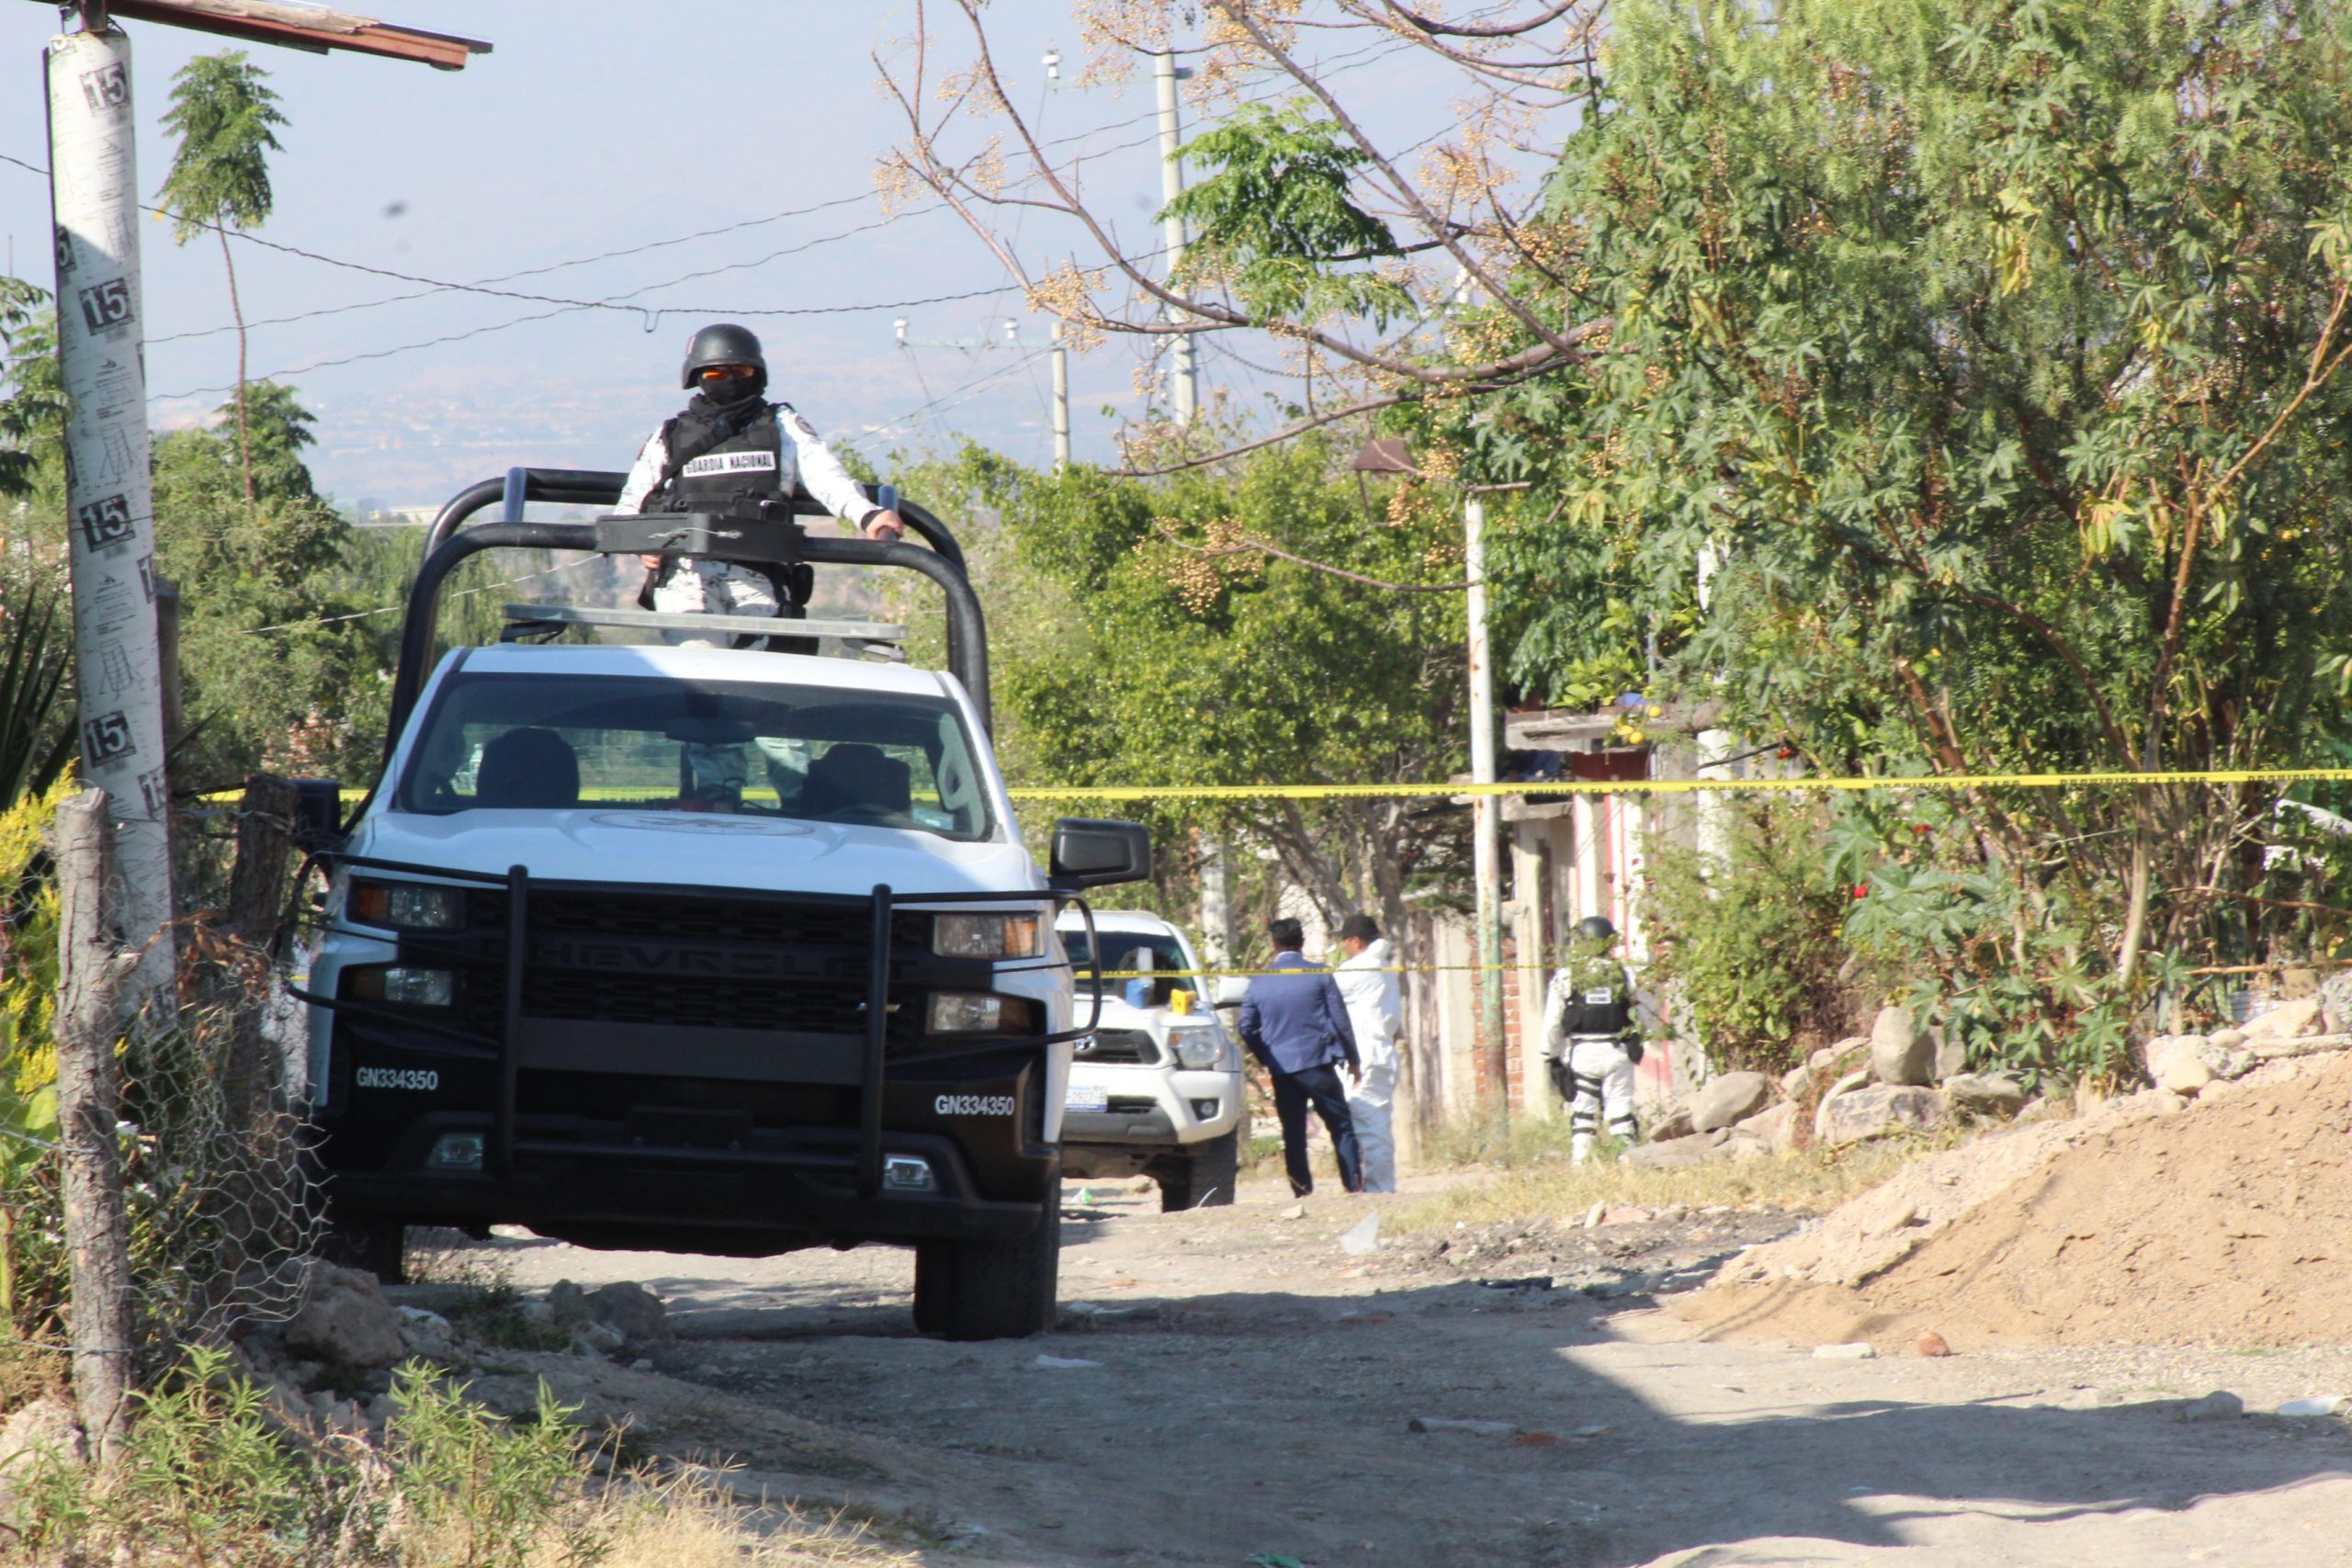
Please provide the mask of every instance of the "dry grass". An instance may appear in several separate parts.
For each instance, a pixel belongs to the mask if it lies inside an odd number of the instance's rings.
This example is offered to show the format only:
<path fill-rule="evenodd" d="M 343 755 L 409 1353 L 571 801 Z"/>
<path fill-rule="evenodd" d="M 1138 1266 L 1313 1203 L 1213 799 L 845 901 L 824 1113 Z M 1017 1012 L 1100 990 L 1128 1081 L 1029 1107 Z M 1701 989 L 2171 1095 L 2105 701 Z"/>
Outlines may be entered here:
<path fill-rule="evenodd" d="M 1694 1207 L 1756 1204 L 1822 1213 L 1885 1180 L 1908 1161 L 1948 1145 L 1948 1140 L 1873 1143 L 1824 1155 L 1806 1150 L 1772 1156 L 1668 1168 L 1631 1166 L 1609 1159 L 1573 1168 L 1563 1151 L 1545 1151 L 1532 1134 L 1520 1146 L 1502 1148 L 1482 1162 L 1489 1179 L 1463 1184 L 1384 1214 L 1383 1229 L 1398 1234 L 1476 1224 L 1580 1215 L 1597 1202 L 1656 1208 L 1678 1202 Z"/>
<path fill-rule="evenodd" d="M 843 1513 L 818 1516 L 788 1503 L 750 1504 L 740 1499 L 705 1471 L 684 1471 L 652 1486 L 615 1490 L 603 1500 L 585 1506 L 584 1536 L 597 1541 L 597 1562 L 608 1568 L 912 1568 L 920 1558 L 874 1540 L 865 1523 Z M 549 1568 L 571 1562 L 560 1543 L 552 1542 L 543 1562 Z M 542 1559 L 533 1558 L 530 1568 L 540 1568 Z"/>

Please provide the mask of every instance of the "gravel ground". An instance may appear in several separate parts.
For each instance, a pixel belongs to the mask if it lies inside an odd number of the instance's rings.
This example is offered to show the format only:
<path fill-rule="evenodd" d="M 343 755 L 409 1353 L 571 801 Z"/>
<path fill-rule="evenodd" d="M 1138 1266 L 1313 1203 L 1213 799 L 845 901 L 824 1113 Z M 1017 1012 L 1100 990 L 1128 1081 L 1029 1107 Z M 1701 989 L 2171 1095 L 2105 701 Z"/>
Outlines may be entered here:
<path fill-rule="evenodd" d="M 1987 1349 L 1939 1359 L 1821 1359 L 1811 1345 L 1710 1343 L 1655 1303 L 1698 1283 L 1724 1256 L 1805 1223 L 1759 1210 L 1583 1217 L 1408 1238 L 1351 1254 L 1341 1238 L 1395 1200 L 1319 1196 L 1297 1209 L 1273 1187 L 1246 1183 L 1235 1207 L 1162 1216 L 1144 1195 L 1099 1186 L 1066 1222 L 1063 1331 L 1025 1341 L 967 1347 L 915 1337 L 909 1320 L 911 1255 L 880 1248 L 756 1260 L 589 1252 L 514 1235 L 459 1254 L 526 1289 L 633 1279 L 666 1298 L 681 1338 L 638 1370 L 572 1357 L 514 1357 L 496 1377 L 552 1376 L 564 1395 L 633 1422 L 638 1450 L 734 1460 L 736 1488 L 869 1514 L 930 1563 L 1239 1565 L 1256 1553 L 1284 1553 L 1314 1568 L 1383 1564 L 1604 1568 L 1635 1564 L 1939 1563 L 2352 1563 L 2352 1427 L 2338 1419 L 2182 1421 L 2184 1402 L 2225 1388 L 2262 1413 L 2286 1399 L 2352 1392 L 2352 1352 L 2338 1347 L 2242 1353 L 2143 1347 Z"/>

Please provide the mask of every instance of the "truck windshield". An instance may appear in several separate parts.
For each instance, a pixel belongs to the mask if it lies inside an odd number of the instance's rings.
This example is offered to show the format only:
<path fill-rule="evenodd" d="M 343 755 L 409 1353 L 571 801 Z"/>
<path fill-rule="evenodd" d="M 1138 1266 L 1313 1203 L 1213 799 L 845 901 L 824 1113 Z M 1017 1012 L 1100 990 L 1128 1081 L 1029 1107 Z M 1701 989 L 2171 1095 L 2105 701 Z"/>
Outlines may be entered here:
<path fill-rule="evenodd" d="M 961 840 L 982 840 L 989 831 L 989 814 L 969 739 L 954 704 L 943 697 L 775 684 L 559 674 L 458 673 L 445 682 L 427 715 L 394 795 L 397 810 L 436 815 L 484 808 L 550 810 L 586 807 L 738 814 L 918 829 Z"/>
<path fill-rule="evenodd" d="M 1075 973 L 1076 984 L 1122 997 L 1132 977 L 1146 970 L 1159 972 L 1190 972 L 1193 967 L 1173 935 L 1097 928 L 1102 956 L 1099 966 L 1083 930 L 1063 930 L 1057 933 Z M 1187 973 L 1182 977 L 1149 980 L 1148 1006 L 1167 1005 L 1174 992 L 1185 991 L 1197 999 L 1202 994 L 1202 981 Z M 1100 977 L 1104 972 L 1115 977 L 1105 980 Z"/>

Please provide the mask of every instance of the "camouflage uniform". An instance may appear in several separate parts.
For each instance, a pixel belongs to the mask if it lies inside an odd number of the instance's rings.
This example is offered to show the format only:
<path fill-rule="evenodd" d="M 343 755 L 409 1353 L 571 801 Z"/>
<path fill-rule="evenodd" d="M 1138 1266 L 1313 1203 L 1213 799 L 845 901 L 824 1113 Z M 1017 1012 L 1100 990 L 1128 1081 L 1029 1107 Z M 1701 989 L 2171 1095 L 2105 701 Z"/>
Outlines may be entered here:
<path fill-rule="evenodd" d="M 1608 942 L 1580 939 L 1571 943 L 1566 963 L 1555 974 L 1547 994 L 1544 1029 L 1552 1081 L 1571 1108 L 1572 1161 L 1581 1164 L 1589 1157 L 1605 1113 L 1611 1134 L 1630 1144 L 1639 1138 L 1633 1100 L 1634 1069 L 1641 1050 L 1634 1022 L 1634 993 L 1628 972 L 1610 955 Z"/>

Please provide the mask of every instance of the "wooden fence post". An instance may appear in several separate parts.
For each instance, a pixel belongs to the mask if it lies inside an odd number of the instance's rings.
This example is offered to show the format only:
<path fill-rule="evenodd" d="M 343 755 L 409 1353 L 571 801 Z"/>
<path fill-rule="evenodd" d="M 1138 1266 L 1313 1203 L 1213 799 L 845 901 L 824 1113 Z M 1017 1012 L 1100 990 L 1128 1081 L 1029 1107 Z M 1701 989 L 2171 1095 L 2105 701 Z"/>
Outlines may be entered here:
<path fill-rule="evenodd" d="M 54 1027 L 65 1227 L 71 1263 L 72 1378 L 82 1424 L 102 1468 L 119 1461 L 129 1424 L 132 1373 L 132 1298 L 122 1168 L 118 1131 L 119 1093 L 115 1047 L 120 1036 L 118 998 L 140 960 L 117 947 L 101 915 L 110 861 L 111 832 L 105 793 L 90 789 L 60 805 L 52 831 L 60 897 L 60 994 Z"/>
<path fill-rule="evenodd" d="M 231 934 L 254 946 L 266 947 L 283 916 L 299 795 L 291 780 L 261 773 L 249 777 L 238 809 L 235 855 L 229 893 L 226 923 Z"/>

